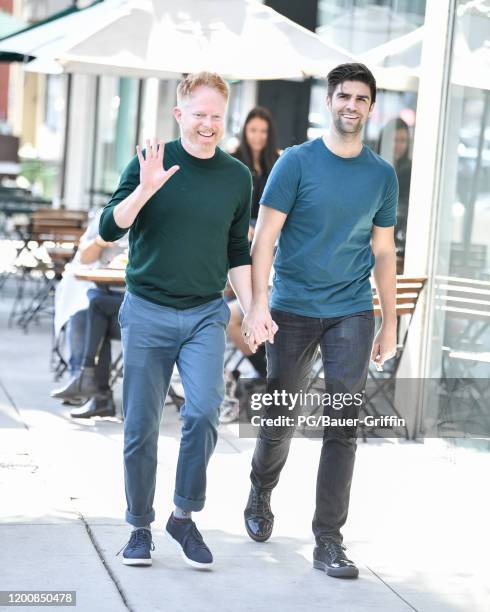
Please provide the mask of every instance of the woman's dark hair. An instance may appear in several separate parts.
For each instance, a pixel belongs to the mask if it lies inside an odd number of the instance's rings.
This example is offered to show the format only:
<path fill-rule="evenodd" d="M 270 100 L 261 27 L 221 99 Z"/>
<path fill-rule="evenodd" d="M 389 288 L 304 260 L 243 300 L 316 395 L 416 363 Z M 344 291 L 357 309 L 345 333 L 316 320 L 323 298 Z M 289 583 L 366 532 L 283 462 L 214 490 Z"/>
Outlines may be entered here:
<path fill-rule="evenodd" d="M 267 108 L 258 106 L 252 109 L 248 114 L 242 129 L 240 143 L 235 154 L 244 164 L 248 166 L 251 171 L 254 171 L 254 167 L 252 153 L 246 139 L 246 128 L 248 123 L 253 119 L 258 118 L 267 122 L 268 126 L 268 131 L 266 143 L 264 148 L 261 152 L 259 161 L 261 169 L 263 175 L 267 176 L 270 172 L 278 156 L 276 134 L 275 126 L 270 112 Z"/>
<path fill-rule="evenodd" d="M 366 84 L 370 87 L 371 97 L 371 104 L 374 104 L 376 97 L 376 82 L 373 74 L 364 64 L 358 63 L 345 63 L 338 66 L 330 71 L 327 76 L 327 92 L 329 97 L 332 98 L 336 87 L 346 81 L 360 81 Z"/>
<path fill-rule="evenodd" d="M 407 133 L 408 142 L 410 142 L 410 130 L 408 124 L 404 120 L 399 117 L 389 120 L 380 132 L 378 140 L 378 152 L 380 155 L 384 140 L 390 143 L 394 143 L 396 132 L 398 130 L 403 130 Z M 397 165 L 409 159 L 410 146 L 407 146 L 407 149 L 399 160 L 397 160 Z"/>

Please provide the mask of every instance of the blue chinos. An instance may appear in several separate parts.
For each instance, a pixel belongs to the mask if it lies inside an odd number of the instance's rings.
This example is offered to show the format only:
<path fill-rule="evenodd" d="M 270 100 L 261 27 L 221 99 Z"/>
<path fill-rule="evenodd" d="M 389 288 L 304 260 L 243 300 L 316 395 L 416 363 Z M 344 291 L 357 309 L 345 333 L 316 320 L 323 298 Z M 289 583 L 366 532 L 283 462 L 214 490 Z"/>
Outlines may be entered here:
<path fill-rule="evenodd" d="M 153 506 L 156 482 L 157 454 L 160 421 L 174 366 L 176 364 L 184 387 L 185 403 L 181 409 L 182 431 L 175 483 L 174 504 L 186 511 L 200 511 L 205 502 L 207 464 L 216 445 L 219 410 L 224 394 L 223 370 L 224 366 L 225 331 L 230 315 L 229 308 L 221 297 L 199 306 L 182 310 L 156 304 L 127 291 L 119 315 L 123 348 L 124 366 L 123 390 L 125 491 L 127 503 L 126 521 L 137 528 L 155 521 L 155 512 Z"/>

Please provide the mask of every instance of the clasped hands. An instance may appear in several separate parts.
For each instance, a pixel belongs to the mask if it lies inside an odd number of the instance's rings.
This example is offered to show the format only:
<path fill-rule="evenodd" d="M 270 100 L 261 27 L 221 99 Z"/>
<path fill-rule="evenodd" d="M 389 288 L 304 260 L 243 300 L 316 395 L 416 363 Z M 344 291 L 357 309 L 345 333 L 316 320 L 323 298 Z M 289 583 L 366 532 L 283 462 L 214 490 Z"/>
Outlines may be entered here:
<path fill-rule="evenodd" d="M 253 353 L 255 353 L 260 345 L 267 341 L 274 343 L 274 336 L 278 329 L 277 324 L 273 320 L 267 305 L 252 305 L 248 312 L 244 317 L 241 328 L 244 339 Z"/>

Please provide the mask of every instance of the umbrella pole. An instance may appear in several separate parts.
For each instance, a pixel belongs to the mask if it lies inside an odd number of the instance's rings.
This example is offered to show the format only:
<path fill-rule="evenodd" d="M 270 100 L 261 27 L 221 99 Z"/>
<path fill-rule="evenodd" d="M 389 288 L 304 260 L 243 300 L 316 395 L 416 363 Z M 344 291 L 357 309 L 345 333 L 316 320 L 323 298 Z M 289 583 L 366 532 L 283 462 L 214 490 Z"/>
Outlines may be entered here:
<path fill-rule="evenodd" d="M 71 97 L 72 93 L 72 74 L 68 72 L 67 77 L 66 104 L 65 111 L 65 129 L 62 160 L 61 171 L 60 200 L 62 208 L 67 208 L 64 201 L 66 184 L 66 176 L 67 158 L 69 142 L 70 130 Z"/>
<path fill-rule="evenodd" d="M 135 147 L 139 143 L 141 122 L 141 117 L 143 97 L 143 79 L 139 79 L 138 83 L 137 102 L 136 114 L 135 135 Z"/>
<path fill-rule="evenodd" d="M 93 133 L 92 154 L 91 169 L 89 195 L 89 203 L 90 211 L 94 205 L 96 165 L 97 163 L 97 148 L 99 120 L 99 107 L 100 81 L 100 77 L 98 74 L 95 78 L 95 93 L 94 116 L 94 126 Z"/>

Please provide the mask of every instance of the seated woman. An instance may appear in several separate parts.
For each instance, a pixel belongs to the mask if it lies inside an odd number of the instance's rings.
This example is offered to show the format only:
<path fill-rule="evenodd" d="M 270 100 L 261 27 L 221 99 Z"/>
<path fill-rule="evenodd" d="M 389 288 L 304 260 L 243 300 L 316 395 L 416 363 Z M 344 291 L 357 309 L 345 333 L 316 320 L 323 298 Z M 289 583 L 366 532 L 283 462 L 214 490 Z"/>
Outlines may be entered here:
<path fill-rule="evenodd" d="M 82 237 L 77 255 L 72 265 L 65 273 L 56 296 L 55 327 L 57 331 L 66 323 L 68 332 L 70 381 L 61 388 L 53 391 L 51 395 L 68 403 L 77 403 L 89 399 L 81 408 L 72 410 L 71 417 L 86 418 L 93 416 L 114 416 L 115 408 L 109 384 L 111 364 L 111 339 L 120 339 L 120 332 L 117 320 L 118 311 L 124 295 L 124 288 L 108 286 L 101 287 L 74 278 L 73 269 L 81 264 L 97 267 L 107 266 L 113 259 L 127 250 L 127 237 L 115 243 L 104 242 L 98 234 L 100 212 L 95 217 Z"/>

